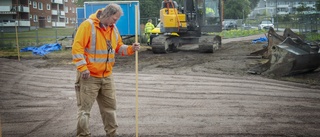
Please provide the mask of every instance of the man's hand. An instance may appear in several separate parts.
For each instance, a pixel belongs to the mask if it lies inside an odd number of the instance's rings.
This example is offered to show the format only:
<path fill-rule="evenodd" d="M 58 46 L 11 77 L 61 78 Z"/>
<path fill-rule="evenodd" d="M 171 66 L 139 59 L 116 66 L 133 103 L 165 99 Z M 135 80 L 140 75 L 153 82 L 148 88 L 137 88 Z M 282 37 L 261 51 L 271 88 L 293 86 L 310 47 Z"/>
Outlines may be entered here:
<path fill-rule="evenodd" d="M 136 51 L 140 50 L 140 43 L 133 43 L 132 46 L 134 51 Z"/>
<path fill-rule="evenodd" d="M 88 70 L 84 70 L 86 71 L 81 72 L 81 77 L 84 79 L 88 79 L 90 76 L 90 71 Z"/>

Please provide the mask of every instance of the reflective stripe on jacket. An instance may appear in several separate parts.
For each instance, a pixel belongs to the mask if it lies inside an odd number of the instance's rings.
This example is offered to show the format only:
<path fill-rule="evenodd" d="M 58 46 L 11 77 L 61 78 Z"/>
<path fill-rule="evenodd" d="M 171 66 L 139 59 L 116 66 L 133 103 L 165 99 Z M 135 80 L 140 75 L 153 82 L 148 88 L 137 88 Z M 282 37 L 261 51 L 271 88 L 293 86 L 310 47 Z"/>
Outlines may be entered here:
<path fill-rule="evenodd" d="M 123 56 L 126 55 L 131 55 L 135 53 L 131 45 L 127 45 L 123 44 L 121 37 L 117 28 L 115 25 L 105 27 L 101 24 L 99 19 L 96 17 L 101 15 L 102 10 L 98 10 L 95 14 L 90 15 L 90 17 L 80 25 L 77 31 L 72 48 L 73 63 L 74 63 L 79 71 L 82 72 L 88 69 L 90 71 L 90 75 L 94 77 L 107 77 L 112 73 L 112 69 L 115 62 L 115 53 L 119 54 Z"/>

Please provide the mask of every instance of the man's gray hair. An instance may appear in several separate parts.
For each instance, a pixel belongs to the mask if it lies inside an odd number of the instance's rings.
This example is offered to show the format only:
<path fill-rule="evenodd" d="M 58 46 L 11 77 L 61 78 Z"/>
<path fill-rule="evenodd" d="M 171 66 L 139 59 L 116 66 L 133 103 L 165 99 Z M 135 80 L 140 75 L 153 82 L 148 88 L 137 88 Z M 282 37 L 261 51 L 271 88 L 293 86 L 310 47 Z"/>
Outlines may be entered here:
<path fill-rule="evenodd" d="M 106 18 L 111 17 L 111 16 L 116 14 L 116 13 L 120 12 L 121 16 L 123 15 L 123 11 L 121 7 L 120 6 L 120 5 L 112 3 L 113 4 L 108 4 L 104 9 L 102 12 L 100 17 L 102 18 Z"/>

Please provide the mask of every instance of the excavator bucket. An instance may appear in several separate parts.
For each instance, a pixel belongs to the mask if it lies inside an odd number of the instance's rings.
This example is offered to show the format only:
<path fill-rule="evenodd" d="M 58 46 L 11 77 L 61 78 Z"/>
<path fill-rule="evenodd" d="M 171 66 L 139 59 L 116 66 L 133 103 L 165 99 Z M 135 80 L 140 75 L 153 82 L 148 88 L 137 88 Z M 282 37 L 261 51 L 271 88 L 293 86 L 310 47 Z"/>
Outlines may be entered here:
<path fill-rule="evenodd" d="M 262 73 L 270 75 L 281 76 L 310 72 L 316 69 L 320 66 L 320 61 L 319 43 L 312 42 L 308 42 L 303 39 L 303 37 L 295 33 L 289 28 L 285 29 L 283 36 L 276 33 L 273 28 L 270 28 L 268 32 L 268 45 L 267 47 L 252 53 L 248 56 L 263 56 L 261 57 L 269 60 L 265 63 L 261 64 L 252 68 L 248 71 L 249 73 L 262 74 Z"/>

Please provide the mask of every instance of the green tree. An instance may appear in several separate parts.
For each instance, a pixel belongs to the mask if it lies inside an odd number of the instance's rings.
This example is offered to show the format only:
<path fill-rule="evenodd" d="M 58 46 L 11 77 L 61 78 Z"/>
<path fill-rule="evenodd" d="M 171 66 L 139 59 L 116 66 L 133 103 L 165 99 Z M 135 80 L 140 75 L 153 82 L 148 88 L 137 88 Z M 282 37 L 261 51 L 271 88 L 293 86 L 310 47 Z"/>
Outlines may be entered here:
<path fill-rule="evenodd" d="M 250 2 L 250 6 L 251 10 L 252 10 L 257 7 L 258 4 L 260 0 L 249 0 Z"/>
<path fill-rule="evenodd" d="M 302 12 L 307 10 L 308 9 L 305 3 L 298 3 L 300 4 L 297 8 L 297 12 L 299 13 L 303 13 Z"/>
<path fill-rule="evenodd" d="M 317 0 L 316 2 L 316 6 L 315 4 L 316 7 L 316 10 L 319 11 L 320 11 L 320 0 Z"/>
<path fill-rule="evenodd" d="M 250 5 L 250 1 L 248 0 L 226 0 L 224 6 L 224 18 L 227 19 L 242 19 L 244 14 L 244 18 L 246 18 L 248 14 L 249 14 L 251 10 Z"/>

